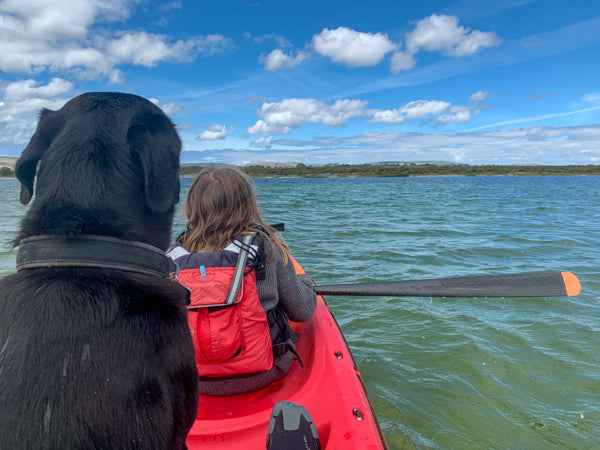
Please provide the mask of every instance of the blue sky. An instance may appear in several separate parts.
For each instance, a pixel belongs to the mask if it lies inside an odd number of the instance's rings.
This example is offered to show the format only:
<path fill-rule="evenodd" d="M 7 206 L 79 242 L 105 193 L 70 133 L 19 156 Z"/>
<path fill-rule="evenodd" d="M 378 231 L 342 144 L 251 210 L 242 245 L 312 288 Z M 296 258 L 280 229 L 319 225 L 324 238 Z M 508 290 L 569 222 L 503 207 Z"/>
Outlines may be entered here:
<path fill-rule="evenodd" d="M 447 161 L 472 164 L 600 164 L 600 2 L 586 0 L 402 1 L 259 1 L 27 0 L 0 0 L 0 155 L 18 156 L 34 130 L 39 109 L 59 109 L 68 99 L 87 91 L 118 91 L 138 94 L 157 103 L 176 123 L 183 142 L 182 162 L 217 162 L 239 164 L 263 161 L 315 163 L 358 163 L 384 161 Z"/>

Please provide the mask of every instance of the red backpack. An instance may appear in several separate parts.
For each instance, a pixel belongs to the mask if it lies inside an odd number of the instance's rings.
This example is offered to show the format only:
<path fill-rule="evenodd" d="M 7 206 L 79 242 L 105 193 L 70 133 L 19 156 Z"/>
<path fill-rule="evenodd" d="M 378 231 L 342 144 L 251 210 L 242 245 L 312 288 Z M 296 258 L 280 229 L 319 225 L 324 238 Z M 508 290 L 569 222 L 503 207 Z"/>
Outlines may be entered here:
<path fill-rule="evenodd" d="M 235 266 L 224 263 L 225 258 L 231 260 L 231 255 L 223 254 L 230 248 L 216 252 L 198 253 L 191 254 L 180 247 L 176 247 L 168 253 L 181 267 L 177 280 L 191 290 L 191 302 L 188 308 L 188 318 L 196 354 L 196 361 L 200 376 L 223 376 L 264 371 L 271 369 L 273 362 L 273 344 L 271 340 L 266 313 L 258 298 L 255 270 L 246 266 L 249 251 L 256 260 L 258 254 L 251 245 L 255 233 L 244 236 L 243 242 L 233 241 L 239 251 Z"/>

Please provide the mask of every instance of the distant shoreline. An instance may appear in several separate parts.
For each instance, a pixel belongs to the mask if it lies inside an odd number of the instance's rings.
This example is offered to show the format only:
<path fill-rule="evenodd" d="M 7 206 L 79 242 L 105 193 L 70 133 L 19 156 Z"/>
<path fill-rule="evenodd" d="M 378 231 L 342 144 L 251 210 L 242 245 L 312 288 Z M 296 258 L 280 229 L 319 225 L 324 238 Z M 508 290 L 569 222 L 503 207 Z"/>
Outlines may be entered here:
<path fill-rule="evenodd" d="M 600 165 L 570 165 L 558 166 L 536 165 L 519 166 L 511 165 L 485 165 L 473 166 L 469 165 L 405 164 L 392 164 L 332 165 L 321 165 L 317 166 L 300 164 L 294 167 L 270 167 L 254 165 L 240 167 L 243 171 L 253 178 L 300 178 L 383 177 L 422 177 L 426 176 L 445 177 L 470 176 L 545 176 L 600 175 Z M 181 176 L 192 177 L 201 170 L 202 166 L 182 166 L 180 170 Z"/>
<path fill-rule="evenodd" d="M 586 175 L 600 175 L 600 165 L 477 165 L 455 164 L 413 163 L 339 164 L 313 165 L 295 164 L 289 164 L 276 165 L 248 165 L 239 167 L 252 178 L 330 178 L 393 177 L 448 177 L 471 176 L 563 176 Z M 7 157 L 0 157 L 0 178 L 14 178 L 14 168 L 17 158 Z M 185 178 L 194 177 L 204 166 L 186 164 L 180 166 L 180 177 Z"/>

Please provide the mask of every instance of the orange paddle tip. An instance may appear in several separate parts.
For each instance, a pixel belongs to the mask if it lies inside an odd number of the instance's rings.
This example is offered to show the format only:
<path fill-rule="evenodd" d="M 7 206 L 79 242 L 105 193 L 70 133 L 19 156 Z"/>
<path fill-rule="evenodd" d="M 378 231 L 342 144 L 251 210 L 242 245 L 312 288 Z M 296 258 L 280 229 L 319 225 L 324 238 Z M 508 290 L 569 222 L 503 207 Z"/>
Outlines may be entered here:
<path fill-rule="evenodd" d="M 575 296 L 579 294 L 581 290 L 581 286 L 579 281 L 577 277 L 573 273 L 567 272 L 562 272 L 562 275 L 566 290 L 568 296 Z"/>

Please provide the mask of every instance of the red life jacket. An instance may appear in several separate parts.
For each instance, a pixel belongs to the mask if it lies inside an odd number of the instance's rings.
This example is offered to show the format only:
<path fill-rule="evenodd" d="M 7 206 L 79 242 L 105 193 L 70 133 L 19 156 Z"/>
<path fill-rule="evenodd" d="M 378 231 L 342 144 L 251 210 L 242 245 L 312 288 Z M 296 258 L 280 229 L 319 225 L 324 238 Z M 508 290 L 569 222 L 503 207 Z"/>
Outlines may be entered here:
<path fill-rule="evenodd" d="M 188 318 L 194 344 L 199 375 L 204 376 L 222 376 L 258 372 L 271 369 L 273 362 L 273 347 L 266 313 L 258 298 L 255 272 L 252 268 L 258 258 L 257 245 L 250 246 L 253 236 L 249 236 L 244 243 L 237 241 L 221 251 L 191 254 L 182 247 L 177 245 L 167 253 L 180 267 L 178 281 L 191 290 L 191 302 L 188 308 Z M 235 290 L 236 265 L 244 264 L 237 272 L 241 280 L 239 290 Z M 238 263 L 240 255 L 245 256 L 241 248 L 249 248 L 248 259 Z"/>

